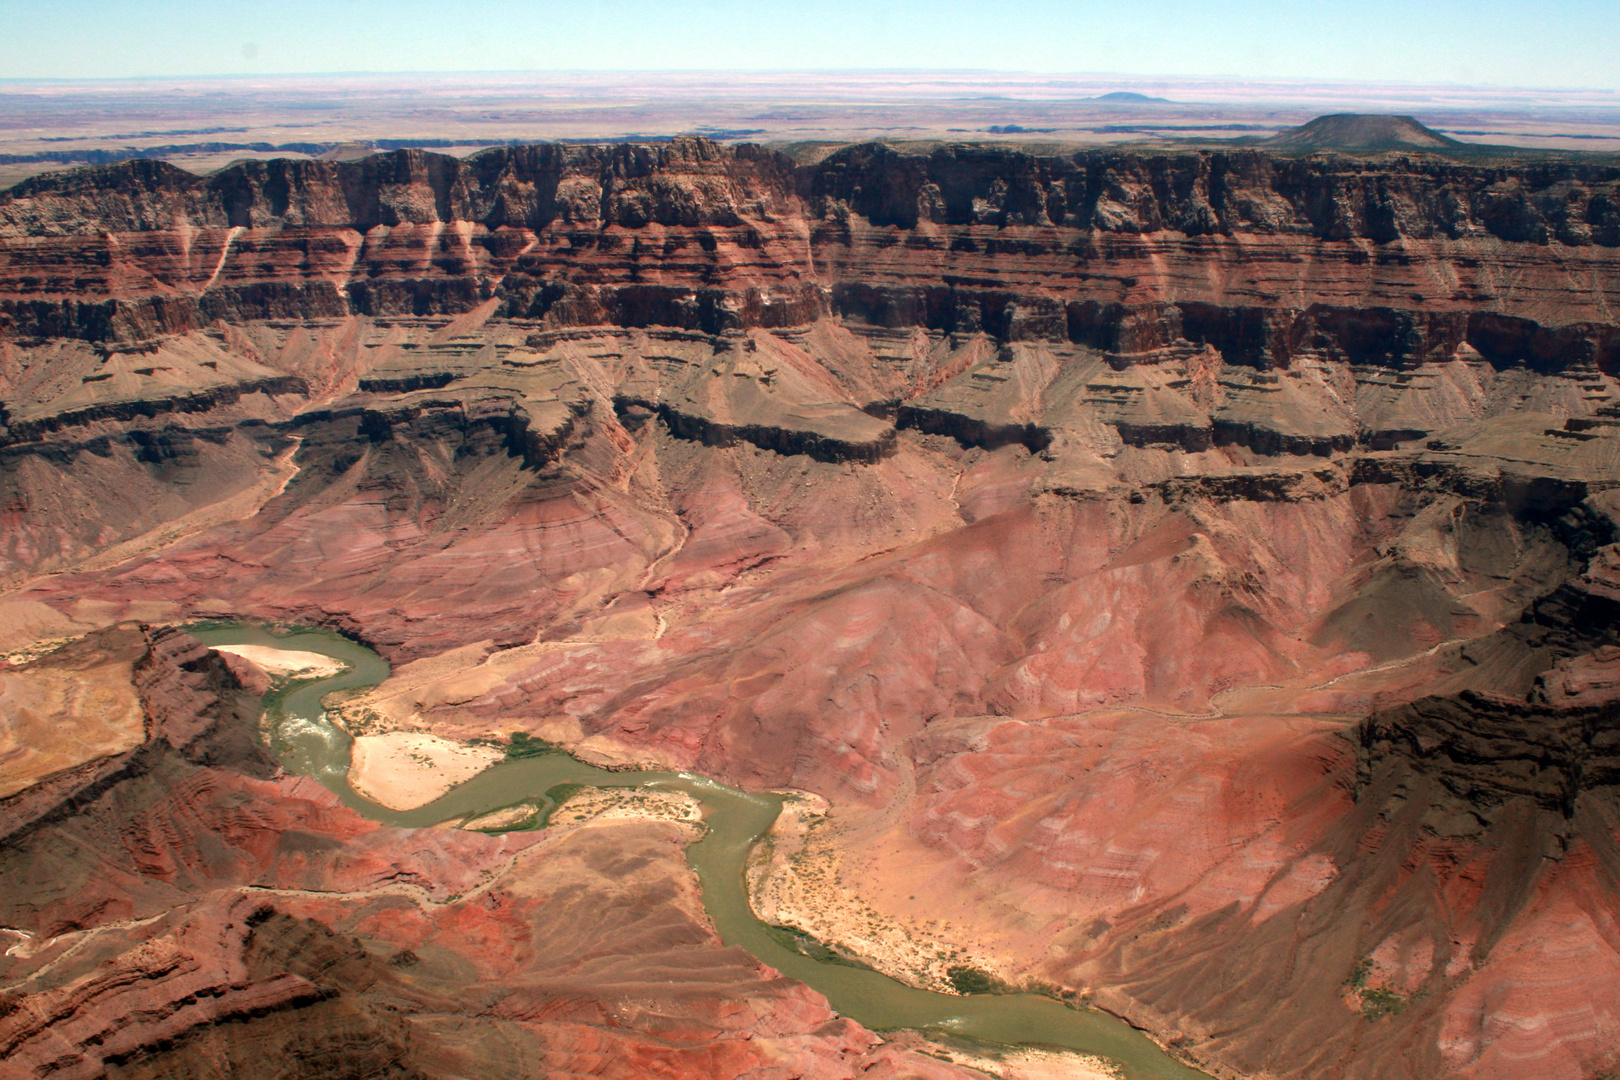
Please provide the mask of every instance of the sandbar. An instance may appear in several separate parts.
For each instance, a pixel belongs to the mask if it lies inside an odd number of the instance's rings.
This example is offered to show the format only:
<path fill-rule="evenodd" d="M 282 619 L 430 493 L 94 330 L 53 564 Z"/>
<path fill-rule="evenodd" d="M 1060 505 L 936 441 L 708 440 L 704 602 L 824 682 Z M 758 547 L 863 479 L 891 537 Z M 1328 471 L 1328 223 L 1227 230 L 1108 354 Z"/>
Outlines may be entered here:
<path fill-rule="evenodd" d="M 315 652 L 286 649 L 275 647 L 243 644 L 212 646 L 214 651 L 234 654 L 250 661 L 274 677 L 303 679 L 331 677 L 349 669 L 346 662 Z"/>
<path fill-rule="evenodd" d="M 696 799 L 685 792 L 652 790 L 647 788 L 601 788 L 587 787 L 566 798 L 551 814 L 549 824 L 554 827 L 564 827 L 629 820 L 665 821 L 692 827 L 701 826 L 703 809 Z"/>
<path fill-rule="evenodd" d="M 1121 1068 L 1107 1059 L 1083 1053 L 1031 1048 L 1018 1048 L 1002 1054 L 978 1053 L 954 1047 L 941 1056 L 953 1062 L 1005 1080 L 1123 1080 L 1124 1074 Z"/>
<path fill-rule="evenodd" d="M 397 731 L 374 735 L 360 735 L 353 742 L 348 780 L 356 793 L 393 810 L 411 810 L 428 804 L 504 757 L 503 751 L 488 747 L 471 746 L 423 733 Z"/>
<path fill-rule="evenodd" d="M 529 801 L 472 817 L 461 823 L 460 828 L 470 831 L 503 831 L 530 826 L 538 817 L 538 805 Z"/>

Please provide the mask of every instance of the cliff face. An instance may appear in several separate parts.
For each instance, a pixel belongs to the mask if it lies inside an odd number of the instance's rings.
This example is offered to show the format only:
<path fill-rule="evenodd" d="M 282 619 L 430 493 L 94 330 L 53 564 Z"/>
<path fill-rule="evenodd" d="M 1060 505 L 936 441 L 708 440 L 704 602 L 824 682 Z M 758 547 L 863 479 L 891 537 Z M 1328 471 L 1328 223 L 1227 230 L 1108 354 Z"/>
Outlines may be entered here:
<path fill-rule="evenodd" d="M 1563 163 L 1494 169 L 1399 157 L 1275 159 L 1258 152 L 1038 157 L 964 147 L 921 156 L 857 146 L 803 168 L 766 151 L 681 141 L 658 147 L 519 147 L 457 159 L 406 151 L 349 163 L 251 163 L 200 179 L 148 161 L 33 180 L 0 199 L 0 649 L 63 636 L 82 641 L 0 679 L 0 692 L 83 735 L 2 758 L 0 777 L 61 845 L 0 848 L 8 881 L 53 882 L 58 848 L 105 857 L 138 903 L 72 891 L 3 917 L 19 928 L 202 940 L 180 915 L 150 932 L 122 922 L 187 904 L 201 927 L 232 927 L 200 966 L 245 992 L 272 976 L 343 1045 L 380 1047 L 367 1069 L 436 1075 L 479 1069 L 538 1030 L 558 1052 L 636 1063 L 656 1038 L 613 1028 L 609 967 L 650 964 L 594 900 L 614 890 L 610 844 L 544 837 L 520 851 L 375 831 L 234 750 L 186 734 L 224 678 L 156 641 L 88 638 L 118 625 L 225 614 L 345 628 L 402 664 L 365 706 L 384 722 L 463 738 L 522 729 L 608 761 L 655 762 L 757 787 L 809 789 L 833 804 L 824 839 L 844 875 L 818 935 L 859 953 L 840 904 L 970 949 L 1002 977 L 1084 991 L 1223 1075 L 1587 1080 L 1620 1066 L 1613 723 L 1620 582 L 1620 172 Z M 839 1076 L 889 1053 L 705 938 L 672 1014 L 703 1033 L 666 1063 L 672 1075 L 744 1075 L 757 1061 L 720 1030 L 782 1040 Z M 319 850 L 370 860 L 428 851 L 445 883 L 521 855 L 526 900 L 371 908 L 379 879 L 347 877 Z M 292 1038 L 270 1011 L 239 1027 L 199 1020 L 181 1051 L 155 1033 L 127 1058 L 152 1072 Z M 566 983 L 538 884 L 566 864 L 607 982 Z M 671 839 L 637 834 L 648 894 L 681 943 L 702 933 Z M 61 696 L 73 678 L 179 702 L 160 739 Z M 477 1018 L 442 1003 L 471 969 L 507 997 Z M 127 753 L 177 769 L 164 791 L 124 788 Z M 84 984 L 75 1017 L 112 1016 L 115 987 Z M 223 863 L 211 829 L 236 837 L 248 805 L 259 823 Z M 489 940 L 542 942 L 513 969 Z M 47 1062 L 54 1037 L 30 1027 L 15 1043 Z M 716 1002 L 735 991 L 754 1003 L 734 1025 Z M 376 959 L 442 948 L 421 970 Z M 236 902 L 278 888 L 274 918 Z"/>
<path fill-rule="evenodd" d="M 1284 367 L 1296 350 L 1336 350 L 1354 361 L 1417 362 L 1468 345 L 1497 362 L 1614 363 L 1613 264 L 1620 241 L 1620 170 L 1564 163 L 1497 169 L 1398 159 L 1370 164 L 1342 158 L 1275 159 L 1255 151 L 1151 156 L 1098 151 L 1045 159 L 996 149 L 954 148 L 917 158 L 879 146 L 850 148 L 807 168 L 764 150 L 681 139 L 664 147 L 522 147 L 486 151 L 465 161 L 411 150 L 350 162 L 247 162 L 202 179 L 158 162 L 139 161 L 32 179 L 0 200 L 0 290 L 10 335 L 129 340 L 239 319 L 457 313 L 498 297 L 500 314 L 562 325 L 669 325 L 708 330 L 801 324 L 829 311 L 875 323 L 1079 342 L 1133 354 L 1182 338 L 1212 344 L 1244 363 Z"/>

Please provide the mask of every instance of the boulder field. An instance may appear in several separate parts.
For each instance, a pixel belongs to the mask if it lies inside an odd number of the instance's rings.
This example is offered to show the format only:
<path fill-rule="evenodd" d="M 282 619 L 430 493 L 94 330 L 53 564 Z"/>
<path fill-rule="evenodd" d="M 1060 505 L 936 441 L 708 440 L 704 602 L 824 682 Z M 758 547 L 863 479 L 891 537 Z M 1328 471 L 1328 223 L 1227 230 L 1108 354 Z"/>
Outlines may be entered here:
<path fill-rule="evenodd" d="M 1620 1067 L 1620 168 L 1575 162 L 1458 164 L 1411 153 L 1290 157 L 1256 150 L 1035 156 L 1003 149 L 847 147 L 807 165 L 768 150 L 685 139 L 658 145 L 508 147 L 459 159 L 407 150 L 349 162 L 248 162 L 202 178 L 147 160 L 41 176 L 0 195 L 0 702 L 0 920 L 20 942 L 0 963 L 0 1056 L 47 1076 L 257 1076 L 289 1058 L 314 1075 L 967 1076 L 897 1040 L 883 1042 L 712 935 L 672 824 L 631 823 L 503 835 L 377 827 L 263 757 L 243 678 L 164 625 L 215 617 L 320 624 L 363 639 L 395 663 L 390 680 L 342 709 L 352 725 L 463 740 L 526 732 L 598 761 L 679 767 L 747 788 L 804 790 L 829 806 L 811 837 L 862 911 L 953 937 L 1004 981 L 1084 993 L 1216 1076 L 1352 1080 L 1589 1080 Z"/>

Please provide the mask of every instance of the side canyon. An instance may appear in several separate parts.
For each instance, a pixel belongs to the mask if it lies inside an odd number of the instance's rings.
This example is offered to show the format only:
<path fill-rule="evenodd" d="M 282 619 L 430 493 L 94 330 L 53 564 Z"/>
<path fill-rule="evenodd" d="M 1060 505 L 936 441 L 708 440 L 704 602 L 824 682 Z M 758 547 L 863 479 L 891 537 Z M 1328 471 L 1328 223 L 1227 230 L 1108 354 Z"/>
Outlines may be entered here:
<path fill-rule="evenodd" d="M 0 194 L 0 920 L 0 1057 L 35 1077 L 379 1076 L 971 1077 L 907 1032 L 879 1038 L 713 934 L 673 822 L 495 833 L 378 827 L 265 756 L 256 720 L 265 674 L 173 628 L 209 618 L 324 626 L 368 644 L 394 664 L 387 682 L 331 705 L 356 734 L 410 731 L 461 743 L 545 739 L 592 763 L 691 771 L 746 789 L 801 793 L 753 870 L 762 909 L 847 956 L 938 989 L 958 959 L 989 984 L 1046 989 L 1126 1018 L 1196 1067 L 1226 1078 L 1589 1080 L 1620 1070 L 1620 170 L 1566 159 L 1489 166 L 1415 154 L 1285 156 L 1254 150 L 1033 155 L 1002 148 L 849 146 L 809 165 L 760 147 L 683 138 L 655 145 L 517 145 L 457 158 L 404 150 L 347 162 L 249 161 L 202 178 L 148 159 L 40 176 Z"/>

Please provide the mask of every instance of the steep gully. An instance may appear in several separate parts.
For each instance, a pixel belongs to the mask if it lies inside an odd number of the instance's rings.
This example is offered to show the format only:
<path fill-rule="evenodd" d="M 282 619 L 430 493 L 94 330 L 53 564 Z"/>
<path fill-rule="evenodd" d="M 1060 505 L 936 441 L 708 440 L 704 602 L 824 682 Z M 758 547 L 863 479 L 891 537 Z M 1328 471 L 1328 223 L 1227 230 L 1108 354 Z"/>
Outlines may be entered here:
<path fill-rule="evenodd" d="M 803 168 L 767 151 L 690 142 L 654 147 L 498 149 L 465 161 L 406 151 L 353 163 L 251 163 L 202 179 L 140 162 L 31 182 L 0 200 L 3 536 L 10 649 L 118 624 L 221 616 L 318 623 L 360 636 L 396 664 L 390 680 L 354 706 L 356 723 L 473 738 L 525 730 L 597 761 L 698 772 L 746 789 L 796 787 L 832 804 L 805 850 L 838 858 L 843 888 L 873 910 L 968 947 L 999 977 L 1086 993 L 1222 1076 L 1601 1076 L 1620 1044 L 1612 782 L 1620 426 L 1615 170 L 1575 164 L 1468 167 L 1407 156 L 1275 158 L 1257 152 L 1039 157 L 965 147 L 920 156 L 855 146 Z M 267 483 L 288 454 L 298 471 L 272 499 L 171 541 L 163 527 Z M 859 935 L 831 919 L 801 928 L 860 954 Z M 451 949 L 492 973 L 492 947 L 467 938 Z M 601 851 L 553 853 L 588 882 Z M 117 565 L 85 561 L 146 535 Z M 42 934 L 44 914 L 19 912 L 5 923 Z M 804 1053 L 855 1060 L 822 1040 Z"/>

